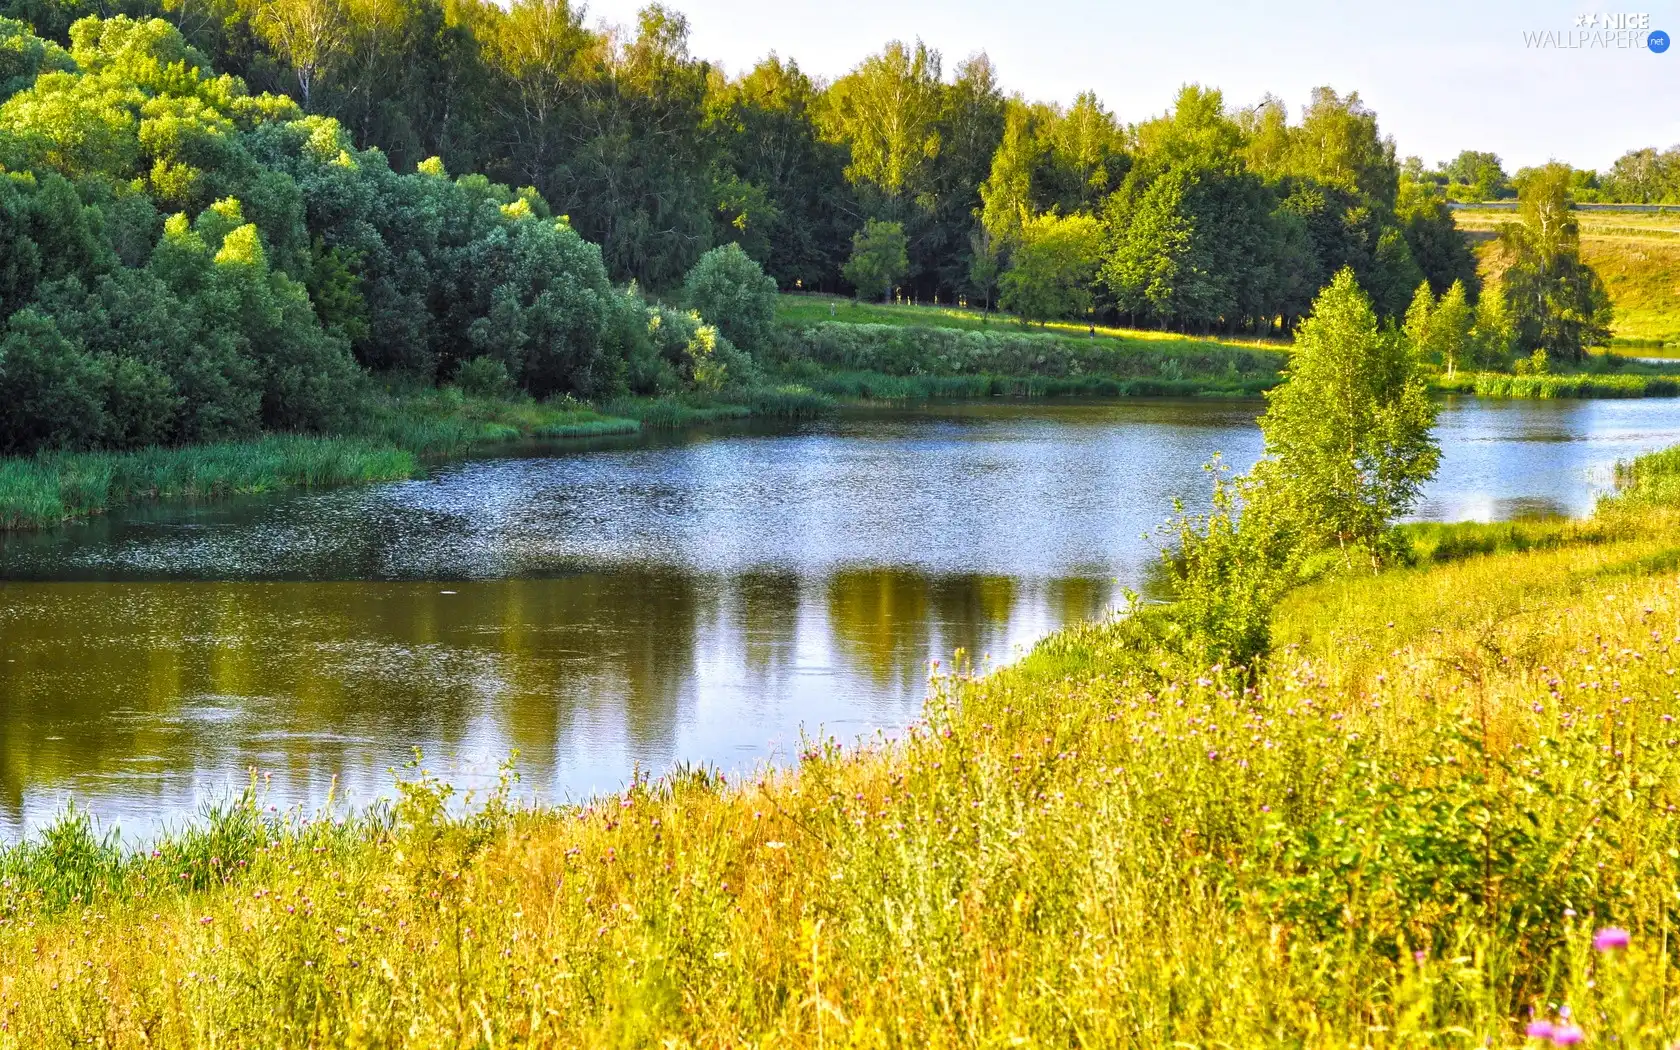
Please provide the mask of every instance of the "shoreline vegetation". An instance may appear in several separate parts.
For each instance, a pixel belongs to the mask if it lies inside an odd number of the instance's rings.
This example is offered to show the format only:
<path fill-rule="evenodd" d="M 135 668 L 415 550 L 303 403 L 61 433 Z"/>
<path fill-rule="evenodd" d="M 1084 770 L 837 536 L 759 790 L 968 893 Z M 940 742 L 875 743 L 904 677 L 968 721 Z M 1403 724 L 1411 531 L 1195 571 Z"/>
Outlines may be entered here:
<path fill-rule="evenodd" d="M 1000 317 L 981 330 L 962 323 L 965 311 L 941 310 L 959 324 L 927 326 L 928 308 L 870 306 L 863 313 L 870 321 L 784 322 L 759 386 L 655 397 L 618 397 L 596 405 L 563 398 L 541 403 L 527 397 L 464 394 L 457 387 L 400 387 L 372 397 L 367 417 L 352 432 L 326 435 L 272 434 L 246 441 L 120 451 L 55 452 L 0 458 L 0 532 L 47 528 L 141 502 L 176 499 L 203 500 L 307 488 L 401 480 L 418 476 L 428 463 L 464 458 L 502 445 L 631 434 L 647 429 L 675 429 L 749 418 L 800 418 L 831 412 L 853 403 L 1079 396 L 1257 398 L 1281 381 L 1287 346 L 1105 328 L 1100 335 L 1024 329 Z M 1438 393 L 1524 399 L 1680 396 L 1680 366 L 1618 361 L 1597 371 L 1538 375 L 1464 372 L 1431 380 Z"/>
<path fill-rule="evenodd" d="M 1043 1044 L 1409 1045 L 1458 1033 L 1467 1045 L 1519 1046 L 1529 1025 L 1572 1025 L 1622 1046 L 1665 1045 L 1677 1033 L 1659 1004 L 1677 989 L 1665 960 L 1680 833 L 1671 791 L 1680 763 L 1667 702 L 1680 661 L 1675 593 L 1680 450 L 1625 464 L 1621 491 L 1581 520 L 1408 526 L 1394 567 L 1311 582 L 1279 604 L 1271 655 L 1247 673 L 1188 662 L 1167 643 L 1173 606 L 1074 627 L 1044 641 L 1020 663 L 980 677 L 962 663 L 936 682 L 920 721 L 900 738 L 848 746 L 812 740 L 792 768 L 766 768 L 742 780 L 691 767 L 576 805 L 523 808 L 503 788 L 467 809 L 417 761 L 400 773 L 395 805 L 357 815 L 272 813 L 254 788 L 141 851 L 127 849 L 74 809 L 29 841 L 0 851 L 0 1047 L 57 1045 L 99 1030 L 110 1045 L 185 1045 L 206 1029 L 230 1045 L 637 1044 L 893 1045 L 1001 1040 Z"/>

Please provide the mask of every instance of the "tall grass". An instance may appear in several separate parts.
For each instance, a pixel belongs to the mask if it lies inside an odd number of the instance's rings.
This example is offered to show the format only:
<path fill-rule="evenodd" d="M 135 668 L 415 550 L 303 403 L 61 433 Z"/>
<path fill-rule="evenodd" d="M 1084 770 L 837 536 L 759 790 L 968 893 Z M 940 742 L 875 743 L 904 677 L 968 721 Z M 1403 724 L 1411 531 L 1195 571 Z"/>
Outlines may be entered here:
<path fill-rule="evenodd" d="M 575 438 L 637 432 L 641 425 L 634 419 L 606 415 L 578 402 L 468 398 L 452 388 L 387 395 L 370 404 L 355 433 L 340 435 L 269 435 L 251 441 L 121 452 L 55 453 L 0 459 L 0 530 L 41 528 L 141 501 L 178 498 L 208 499 L 281 490 L 396 480 L 414 476 L 424 461 L 464 456 L 479 448 L 507 441 Z"/>
<path fill-rule="evenodd" d="M 1578 373 L 1554 375 L 1513 375 L 1498 373 L 1461 373 L 1449 379 L 1444 377 L 1435 381 L 1436 388 L 1447 392 L 1472 393 L 1481 397 L 1506 399 L 1619 398 L 1680 396 L 1680 376 L 1653 374 L 1605 373 Z"/>
<path fill-rule="evenodd" d="M 784 327 L 773 359 L 780 367 L 843 373 L 869 372 L 902 377 L 1031 377 L 1024 381 L 1050 383 L 1137 382 L 1239 386 L 1276 384 L 1285 357 L 1274 350 L 1202 341 L 1155 341 L 1139 339 L 1094 339 L 1016 330 L 967 331 L 940 327 L 826 322 L 803 327 Z"/>
<path fill-rule="evenodd" d="M 125 504 L 161 498 L 211 498 L 271 491 L 291 487 L 311 487 L 406 478 L 417 472 L 417 461 L 412 453 L 375 440 L 348 437 L 269 436 L 256 441 L 177 448 L 153 448 L 121 453 L 46 453 L 34 457 L 0 460 L 0 529 L 39 528 Z"/>
<path fill-rule="evenodd" d="M 708 394 L 694 393 L 679 397 L 638 398 L 628 397 L 608 402 L 603 408 L 606 412 L 631 418 L 652 429 L 676 429 L 751 417 L 774 418 L 805 418 L 831 411 L 837 406 L 834 398 L 800 383 L 786 383 L 778 385 L 763 385 Z"/>
<path fill-rule="evenodd" d="M 389 816 L 344 826 L 295 820 L 121 860 L 95 836 L 60 830 L 0 857 L 0 1046 L 499 1046 L 1520 1046 L 1532 1020 L 1580 1027 L 1590 1046 L 1667 1047 L 1679 1033 L 1675 886 L 1680 883 L 1679 589 L 1675 511 L 1654 504 L 1610 503 L 1590 537 L 1541 523 L 1518 539 L 1467 535 L 1450 561 L 1318 583 L 1286 600 L 1274 628 L 1279 647 L 1256 675 L 1180 664 L 1147 644 L 1146 616 L 1078 627 L 997 675 L 941 678 L 917 724 L 896 741 L 806 744 L 797 767 L 735 779 L 691 769 L 577 806 L 519 810 L 499 801 L 462 818 L 441 785 L 412 773 Z M 1630 946 L 1593 948 L 1595 930 L 1625 928 Z"/>

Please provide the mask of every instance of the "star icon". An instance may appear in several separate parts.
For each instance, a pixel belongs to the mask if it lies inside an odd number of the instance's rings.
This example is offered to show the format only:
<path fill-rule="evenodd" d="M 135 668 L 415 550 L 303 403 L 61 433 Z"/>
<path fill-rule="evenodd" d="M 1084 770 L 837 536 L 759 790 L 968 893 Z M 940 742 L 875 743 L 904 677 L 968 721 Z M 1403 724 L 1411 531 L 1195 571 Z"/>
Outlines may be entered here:
<path fill-rule="evenodd" d="M 1578 16 L 1575 23 L 1576 27 L 1596 27 L 1598 23 L 1598 15 L 1596 14 L 1583 14 Z"/>

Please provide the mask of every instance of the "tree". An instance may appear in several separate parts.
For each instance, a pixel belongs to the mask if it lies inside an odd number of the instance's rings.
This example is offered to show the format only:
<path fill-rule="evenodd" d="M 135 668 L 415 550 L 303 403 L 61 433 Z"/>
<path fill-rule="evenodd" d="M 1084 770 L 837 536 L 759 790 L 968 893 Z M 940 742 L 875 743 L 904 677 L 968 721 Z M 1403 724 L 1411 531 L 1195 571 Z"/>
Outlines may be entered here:
<path fill-rule="evenodd" d="M 1474 356 L 1471 335 L 1475 320 L 1474 311 L 1469 302 L 1466 288 L 1462 281 L 1455 280 L 1437 304 L 1431 323 L 1431 352 L 1443 363 L 1446 374 L 1451 377 L 1460 365 Z"/>
<path fill-rule="evenodd" d="M 347 7 L 343 0 L 266 0 L 256 7 L 254 26 L 265 41 L 290 64 L 297 82 L 303 107 L 307 110 L 311 109 L 315 89 L 320 80 L 329 75 L 341 57 L 350 28 Z"/>
<path fill-rule="evenodd" d="M 852 254 L 843 268 L 844 277 L 855 287 L 859 299 L 890 298 L 892 290 L 908 268 L 907 244 L 902 224 L 871 219 L 866 224 L 865 228 L 854 235 Z"/>
<path fill-rule="evenodd" d="M 1520 223 L 1506 223 L 1501 232 L 1501 246 L 1507 265 L 1501 276 L 1502 292 L 1520 352 L 1544 350 L 1552 361 L 1580 362 L 1590 347 L 1603 344 L 1609 337 L 1613 309 L 1601 277 L 1580 258 L 1578 226 L 1573 218 L 1569 168 L 1555 163 L 1533 171 L 1519 188 Z"/>
<path fill-rule="evenodd" d="M 853 184 L 868 183 L 893 199 L 919 190 L 924 171 L 941 150 L 938 126 L 941 104 L 941 56 L 918 41 L 912 49 L 894 40 L 878 55 L 870 57 L 829 89 L 819 122 L 828 138 L 849 145 L 852 159 L 845 172 Z"/>
<path fill-rule="evenodd" d="M 1416 263 L 1436 295 L 1443 294 L 1455 280 L 1463 283 L 1472 299 L 1481 286 L 1476 259 L 1464 234 L 1458 227 L 1443 192 L 1430 182 L 1406 181 L 1401 184 L 1396 210 L 1396 220 Z"/>
<path fill-rule="evenodd" d="M 1059 217 L 1052 213 L 1030 220 L 1023 229 L 1022 240 L 1001 280 L 1001 306 L 1018 314 L 1023 321 L 1043 321 L 1084 316 L 1092 306 L 1092 287 L 1101 258 L 1102 225 L 1092 217 L 1079 215 Z"/>
<path fill-rule="evenodd" d="M 1515 348 L 1515 335 L 1505 308 L 1506 299 L 1500 287 L 1486 288 L 1476 303 L 1470 337 L 1470 354 L 1477 369 L 1502 371 L 1509 368 Z"/>
<path fill-rule="evenodd" d="M 1377 315 L 1350 268 L 1343 268 L 1315 301 L 1312 315 L 1301 323 L 1289 361 L 1287 382 L 1268 393 L 1268 410 L 1260 420 L 1267 455 L 1259 472 L 1273 497 L 1287 500 L 1309 546 L 1363 547 L 1375 560 L 1384 556 L 1384 535 L 1390 523 L 1410 509 L 1438 464 L 1439 450 L 1430 433 L 1435 416 L 1416 356 L 1402 337 L 1379 327 Z"/>
<path fill-rule="evenodd" d="M 1443 168 L 1450 184 L 1467 188 L 1471 200 L 1481 201 L 1498 199 L 1510 196 L 1510 182 L 1499 157 L 1494 153 L 1465 150 Z"/>
<path fill-rule="evenodd" d="M 773 335 L 777 285 L 739 246 L 734 243 L 707 251 L 688 273 L 683 286 L 683 300 L 738 348 L 755 353 L 768 349 Z"/>
<path fill-rule="evenodd" d="M 1403 330 L 1418 360 L 1438 368 L 1449 377 L 1454 375 L 1459 365 L 1473 358 L 1472 328 L 1475 318 L 1462 282 L 1455 281 L 1448 291 L 1435 301 L 1427 282 L 1420 283 L 1405 316 Z"/>
<path fill-rule="evenodd" d="M 970 235 L 971 248 L 969 278 L 970 288 L 983 298 L 987 315 L 992 311 L 994 293 L 1002 269 L 998 245 L 984 225 L 980 223 Z"/>
<path fill-rule="evenodd" d="M 817 88 L 794 62 L 784 62 L 772 54 L 735 82 L 715 88 L 711 105 L 712 131 L 720 137 L 721 165 L 739 182 L 762 192 L 771 212 L 748 220 L 758 224 L 769 252 L 761 261 L 782 287 L 821 287 L 835 280 L 856 222 L 853 196 L 845 181 L 846 147 L 821 139 L 814 117 L 821 100 Z"/>

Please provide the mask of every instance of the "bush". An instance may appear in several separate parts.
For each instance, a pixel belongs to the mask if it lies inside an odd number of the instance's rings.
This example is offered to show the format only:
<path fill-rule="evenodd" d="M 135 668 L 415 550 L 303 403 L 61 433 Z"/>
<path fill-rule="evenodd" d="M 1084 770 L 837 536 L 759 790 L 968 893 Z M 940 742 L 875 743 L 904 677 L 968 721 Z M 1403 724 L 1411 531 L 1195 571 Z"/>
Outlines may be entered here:
<path fill-rule="evenodd" d="M 777 288 L 775 280 L 765 275 L 761 267 L 735 243 L 707 251 L 687 274 L 683 288 L 683 300 L 739 349 L 756 354 L 768 349 L 774 334 Z"/>
<path fill-rule="evenodd" d="M 466 394 L 477 397 L 505 397 L 513 390 L 513 383 L 506 367 L 501 361 L 485 356 L 463 361 L 455 373 L 455 384 Z"/>

